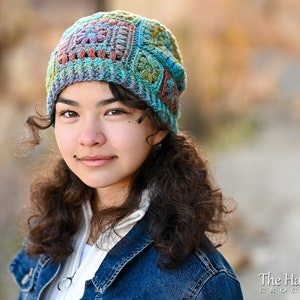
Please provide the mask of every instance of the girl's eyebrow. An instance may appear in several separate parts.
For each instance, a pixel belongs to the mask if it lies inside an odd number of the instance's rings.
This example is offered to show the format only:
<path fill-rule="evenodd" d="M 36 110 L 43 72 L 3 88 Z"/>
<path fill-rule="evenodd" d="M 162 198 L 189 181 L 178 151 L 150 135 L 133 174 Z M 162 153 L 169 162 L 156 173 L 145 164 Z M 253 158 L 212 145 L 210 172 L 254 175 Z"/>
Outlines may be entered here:
<path fill-rule="evenodd" d="M 61 103 L 76 107 L 80 107 L 80 103 L 74 100 L 68 99 L 65 98 L 60 96 L 59 98 L 58 96 L 56 103 Z M 101 100 L 96 103 L 96 107 L 101 107 L 107 105 L 108 105 L 115 102 L 120 102 L 114 97 L 110 98 Z"/>

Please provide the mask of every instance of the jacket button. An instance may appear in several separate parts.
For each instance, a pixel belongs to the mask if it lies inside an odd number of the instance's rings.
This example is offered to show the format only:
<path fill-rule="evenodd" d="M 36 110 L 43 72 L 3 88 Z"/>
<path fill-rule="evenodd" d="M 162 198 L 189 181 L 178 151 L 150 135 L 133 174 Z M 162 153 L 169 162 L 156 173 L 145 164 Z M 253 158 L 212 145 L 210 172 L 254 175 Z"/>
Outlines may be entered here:
<path fill-rule="evenodd" d="M 23 285 L 26 285 L 28 282 L 33 272 L 33 268 L 30 268 L 29 273 L 25 275 L 21 281 L 22 286 Z"/>

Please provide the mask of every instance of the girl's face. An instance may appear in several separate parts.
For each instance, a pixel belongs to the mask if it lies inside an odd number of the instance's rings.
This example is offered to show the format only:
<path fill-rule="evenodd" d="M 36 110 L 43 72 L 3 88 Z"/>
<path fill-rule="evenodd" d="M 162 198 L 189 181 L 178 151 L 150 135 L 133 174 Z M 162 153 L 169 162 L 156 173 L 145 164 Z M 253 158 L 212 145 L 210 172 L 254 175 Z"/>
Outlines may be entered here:
<path fill-rule="evenodd" d="M 57 100 L 56 104 L 55 127 L 55 135 L 58 147 L 63 158 L 69 167 L 85 184 L 98 190 L 98 195 L 103 189 L 118 188 L 124 189 L 129 187 L 134 175 L 147 157 L 153 145 L 159 143 L 165 135 L 160 132 L 152 137 L 147 139 L 154 131 L 147 116 L 141 123 L 137 122 L 143 111 L 133 108 L 127 107 L 115 98 L 111 92 L 107 83 L 92 81 L 72 84 L 63 90 Z"/>

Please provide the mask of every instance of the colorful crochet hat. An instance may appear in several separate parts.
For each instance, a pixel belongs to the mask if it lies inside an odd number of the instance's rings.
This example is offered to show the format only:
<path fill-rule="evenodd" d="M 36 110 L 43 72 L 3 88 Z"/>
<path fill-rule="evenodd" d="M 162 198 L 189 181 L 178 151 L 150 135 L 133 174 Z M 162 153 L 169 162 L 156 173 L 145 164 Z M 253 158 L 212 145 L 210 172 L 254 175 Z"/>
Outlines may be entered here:
<path fill-rule="evenodd" d="M 67 86 L 76 82 L 96 80 L 119 84 L 133 93 L 142 100 L 148 103 L 164 122 L 170 121 L 170 129 L 177 133 L 177 124 L 176 120 L 179 115 L 179 98 L 186 85 L 186 78 L 179 50 L 174 37 L 170 31 L 156 20 L 150 20 L 128 12 L 120 11 L 111 12 L 101 12 L 80 19 L 65 31 L 59 43 L 53 52 L 49 62 L 46 81 L 47 95 L 47 109 L 50 116 L 53 112 L 56 99 L 60 92 Z"/>

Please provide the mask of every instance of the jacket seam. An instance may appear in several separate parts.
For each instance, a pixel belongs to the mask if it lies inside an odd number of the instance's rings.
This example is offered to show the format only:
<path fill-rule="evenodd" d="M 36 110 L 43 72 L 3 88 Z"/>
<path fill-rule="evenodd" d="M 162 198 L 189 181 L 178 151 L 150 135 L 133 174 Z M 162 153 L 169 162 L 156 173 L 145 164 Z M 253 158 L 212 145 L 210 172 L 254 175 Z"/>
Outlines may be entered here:
<path fill-rule="evenodd" d="M 58 273 L 60 269 L 61 265 L 60 263 L 57 268 L 55 273 L 53 275 L 41 288 L 38 294 L 37 295 L 37 299 L 41 299 L 40 298 L 45 290 L 56 276 Z M 46 259 L 42 265 L 40 270 L 42 270 L 42 268 L 48 264 L 52 259 L 50 258 L 46 258 Z M 43 259 L 42 257 L 41 260 Z"/>

